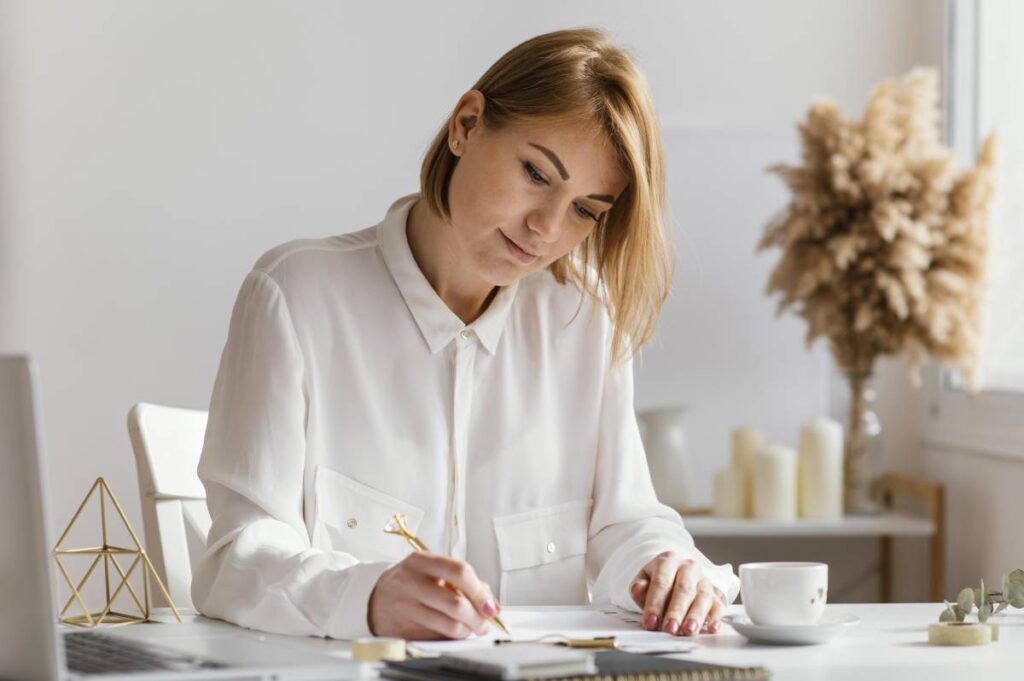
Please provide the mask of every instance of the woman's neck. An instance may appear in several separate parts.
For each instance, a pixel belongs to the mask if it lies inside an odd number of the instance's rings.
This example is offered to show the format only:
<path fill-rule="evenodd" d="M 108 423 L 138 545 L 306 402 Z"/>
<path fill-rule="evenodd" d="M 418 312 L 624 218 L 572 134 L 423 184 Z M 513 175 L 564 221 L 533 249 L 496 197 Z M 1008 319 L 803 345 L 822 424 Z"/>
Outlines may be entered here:
<path fill-rule="evenodd" d="M 498 291 L 498 287 L 492 286 L 464 268 L 468 259 L 458 249 L 449 225 L 432 212 L 423 200 L 419 198 L 409 212 L 406 227 L 406 237 L 414 259 L 431 286 L 446 305 L 468 326 L 485 311 Z"/>

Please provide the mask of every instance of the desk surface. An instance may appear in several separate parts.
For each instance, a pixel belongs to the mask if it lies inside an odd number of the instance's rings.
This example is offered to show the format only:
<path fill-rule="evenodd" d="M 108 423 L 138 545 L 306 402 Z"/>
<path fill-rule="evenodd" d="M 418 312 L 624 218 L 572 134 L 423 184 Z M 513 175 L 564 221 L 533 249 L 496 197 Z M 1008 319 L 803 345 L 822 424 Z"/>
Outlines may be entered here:
<path fill-rule="evenodd" d="M 943 679 L 1000 679 L 1019 678 L 1024 665 L 1024 614 L 1011 609 L 991 619 L 1000 624 L 1000 641 L 980 647 L 932 647 L 927 642 L 927 625 L 936 621 L 943 606 L 931 603 L 909 604 L 837 604 L 827 606 L 831 612 L 854 614 L 862 620 L 855 628 L 822 645 L 789 647 L 752 644 L 725 624 L 717 634 L 706 634 L 686 639 L 696 643 L 695 649 L 681 657 L 720 664 L 763 665 L 770 670 L 774 681 L 803 681 L 822 679 L 833 681 L 883 681 L 888 680 L 909 681 Z M 320 639 L 297 639 L 282 637 L 292 641 L 298 640 L 314 649 L 344 654 L 348 646 L 346 642 Z M 526 610 L 531 612 L 580 610 L 566 607 L 538 607 L 524 608 L 506 607 L 505 611 Z M 743 613 L 742 605 L 729 606 L 728 613 Z M 186 621 L 211 622 L 202 618 L 189 617 Z"/>
<path fill-rule="evenodd" d="M 694 538 L 707 537 L 857 537 L 912 536 L 929 537 L 935 533 L 934 524 L 929 519 L 898 513 L 886 513 L 878 516 L 848 516 L 835 520 L 812 520 L 802 519 L 790 522 L 745 518 L 723 518 L 711 516 L 692 516 L 684 518 L 684 524 Z"/>
<path fill-rule="evenodd" d="M 826 606 L 832 612 L 848 613 L 860 617 L 862 621 L 852 630 L 825 644 L 813 646 L 777 647 L 752 644 L 726 625 L 718 634 L 698 636 L 700 647 L 691 654 L 693 659 L 718 663 L 761 664 L 772 670 L 775 681 L 816 679 L 871 681 L 889 679 L 903 681 L 941 679 L 1002 679 L 1019 678 L 1024 667 L 1024 615 L 1011 609 L 989 620 L 1000 624 L 1000 640 L 985 647 L 935 647 L 927 644 L 927 625 L 936 621 L 943 607 L 938 603 L 910 604 L 839 604 Z M 742 605 L 731 605 L 729 613 L 742 613 Z"/>

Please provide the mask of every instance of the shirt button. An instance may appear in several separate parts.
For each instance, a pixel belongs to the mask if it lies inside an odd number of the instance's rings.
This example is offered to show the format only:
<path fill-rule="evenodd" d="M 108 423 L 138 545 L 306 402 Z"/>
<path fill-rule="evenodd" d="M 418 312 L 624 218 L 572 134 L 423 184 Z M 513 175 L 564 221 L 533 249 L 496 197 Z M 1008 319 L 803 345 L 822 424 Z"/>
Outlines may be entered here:
<path fill-rule="evenodd" d="M 354 517 L 348 519 L 347 524 L 346 522 L 348 528 L 354 529 L 357 527 L 358 523 L 357 519 Z"/>
<path fill-rule="evenodd" d="M 550 553 L 554 553 L 556 549 L 556 545 L 552 542 L 549 542 L 546 547 L 547 552 Z"/>
<path fill-rule="evenodd" d="M 460 337 L 464 340 L 468 340 L 472 337 L 472 332 L 468 329 L 463 329 L 460 333 Z"/>

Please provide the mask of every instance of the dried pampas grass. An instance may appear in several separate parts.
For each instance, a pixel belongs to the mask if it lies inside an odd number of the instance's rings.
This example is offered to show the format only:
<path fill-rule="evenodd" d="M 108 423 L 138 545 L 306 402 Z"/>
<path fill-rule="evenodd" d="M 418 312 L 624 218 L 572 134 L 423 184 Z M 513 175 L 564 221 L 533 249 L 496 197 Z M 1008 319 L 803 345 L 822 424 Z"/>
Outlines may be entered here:
<path fill-rule="evenodd" d="M 968 385 L 973 385 L 980 327 L 987 244 L 987 220 L 993 181 L 993 138 L 984 141 L 975 167 L 958 170 L 953 153 L 940 140 L 937 73 L 917 68 L 900 79 L 885 80 L 872 94 L 862 123 L 845 119 L 832 101 L 814 103 L 799 130 L 802 142 L 802 164 L 772 166 L 793 194 L 787 206 L 767 225 L 758 250 L 779 247 L 782 253 L 766 287 L 769 294 L 779 294 L 779 313 L 791 309 L 808 321 L 807 344 L 826 336 L 838 366 L 850 376 L 868 376 L 879 355 L 905 355 L 916 384 L 928 355 L 962 371 Z"/>

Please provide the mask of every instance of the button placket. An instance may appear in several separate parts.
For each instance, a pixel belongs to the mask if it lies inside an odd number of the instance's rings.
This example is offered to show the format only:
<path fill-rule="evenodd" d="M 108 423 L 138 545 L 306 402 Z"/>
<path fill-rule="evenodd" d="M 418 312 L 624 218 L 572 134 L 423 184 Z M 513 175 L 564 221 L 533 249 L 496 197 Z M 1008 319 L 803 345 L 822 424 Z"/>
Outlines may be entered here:
<path fill-rule="evenodd" d="M 464 520 L 465 507 L 464 474 L 467 456 L 466 447 L 469 419 L 472 403 L 472 375 L 474 363 L 476 343 L 472 342 L 472 330 L 464 328 L 458 337 L 465 339 L 464 333 L 469 336 L 469 340 L 455 343 L 453 363 L 453 415 L 450 458 L 451 474 L 449 478 L 451 488 L 449 498 L 448 555 L 461 559 L 465 557 L 465 523 L 460 520 Z"/>

